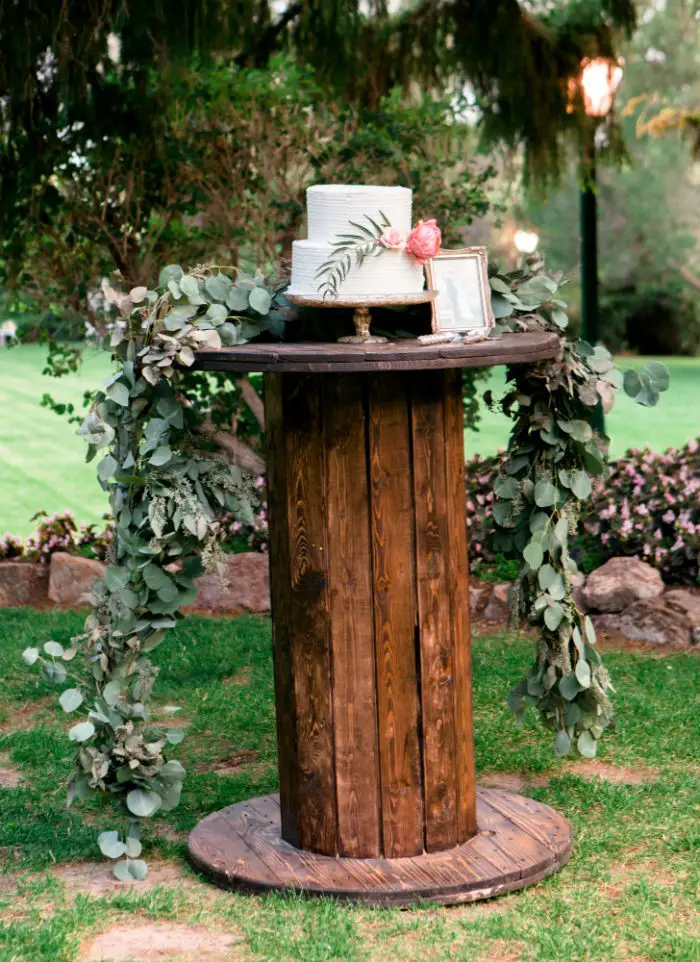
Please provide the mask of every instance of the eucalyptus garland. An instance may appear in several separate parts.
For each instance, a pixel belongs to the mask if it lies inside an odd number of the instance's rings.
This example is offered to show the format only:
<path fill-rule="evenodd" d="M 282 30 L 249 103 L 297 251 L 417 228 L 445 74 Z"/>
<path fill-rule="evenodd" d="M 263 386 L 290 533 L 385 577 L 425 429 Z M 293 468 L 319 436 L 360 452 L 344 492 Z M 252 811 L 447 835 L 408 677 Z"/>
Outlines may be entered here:
<path fill-rule="evenodd" d="M 593 410 L 599 403 L 607 414 L 621 385 L 641 405 L 652 406 L 669 383 L 665 366 L 653 361 L 641 372 L 628 371 L 623 378 L 605 347 L 564 339 L 569 320 L 559 294 L 560 280 L 535 273 L 527 267 L 511 275 L 496 275 L 491 278 L 493 311 L 498 320 L 495 337 L 506 331 L 546 330 L 560 335 L 560 349 L 554 360 L 508 368 L 509 390 L 501 405 L 514 421 L 507 454 L 494 485 L 495 550 L 523 561 L 514 599 L 519 614 L 526 614 L 539 631 L 536 659 L 527 676 L 511 691 L 507 703 L 520 720 L 528 704 L 537 708 L 545 725 L 556 732 L 553 751 L 562 757 L 574 749 L 587 758 L 595 757 L 600 735 L 614 722 L 610 694 L 614 689 L 597 647 L 593 621 L 579 610 L 573 597 L 577 566 L 569 551 L 569 538 L 577 529 L 580 506 L 592 493 L 592 479 L 606 474 L 608 439 L 597 435 L 589 424 Z"/>
<path fill-rule="evenodd" d="M 195 597 L 195 580 L 206 568 L 217 568 L 221 516 L 230 514 L 251 523 L 254 481 L 222 456 L 212 443 L 212 427 L 231 419 L 231 378 L 191 371 L 197 349 L 242 343 L 260 335 L 280 336 L 284 328 L 283 300 L 266 288 L 262 278 L 201 267 L 186 272 L 171 265 L 161 272 L 157 289 L 135 288 L 125 295 L 106 283 L 102 289 L 111 315 L 109 346 L 116 368 L 78 431 L 88 443 L 88 461 L 102 453 L 96 472 L 109 497 L 116 528 L 104 579 L 94 588 L 93 609 L 82 632 L 66 650 L 54 640 L 23 652 L 27 664 L 38 664 L 46 678 L 64 688 L 58 702 L 67 713 L 84 713 L 68 733 L 76 748 L 76 772 L 69 788 L 69 800 L 96 792 L 116 798 L 129 821 L 125 831 L 103 831 L 98 842 L 120 880 L 143 878 L 148 868 L 141 858 L 140 821 L 177 806 L 186 771 L 169 753 L 183 738 L 183 731 L 152 717 L 151 698 L 157 671 L 149 657 Z M 538 708 L 546 725 L 557 732 L 553 749 L 561 756 L 574 748 L 587 757 L 595 755 L 598 739 L 614 718 L 609 696 L 613 686 L 598 654 L 592 623 L 577 609 L 572 591 L 577 568 L 568 550 L 568 538 L 577 526 L 579 506 L 591 493 L 591 479 L 605 472 L 607 445 L 589 426 L 591 411 L 599 402 L 608 411 L 623 380 L 606 349 L 564 339 L 568 322 L 557 279 L 525 270 L 491 277 L 496 337 L 506 331 L 542 329 L 559 333 L 561 347 L 555 360 L 509 368 L 510 389 L 501 406 L 515 419 L 509 449 L 495 487 L 496 549 L 522 559 L 516 603 L 540 629 L 536 660 L 527 677 L 509 695 L 509 704 L 519 718 L 529 703 Z M 642 404 L 654 404 L 669 381 L 664 365 L 650 364 L 642 373 L 627 372 L 623 387 Z"/>
<path fill-rule="evenodd" d="M 69 801 L 97 792 L 116 797 L 129 821 L 127 832 L 103 832 L 98 841 L 103 854 L 115 860 L 114 874 L 122 880 L 143 878 L 148 870 L 141 856 L 139 821 L 177 806 L 186 770 L 168 754 L 183 738 L 183 731 L 153 719 L 149 705 L 157 672 L 149 656 L 182 616 L 180 610 L 196 598 L 195 578 L 218 563 L 219 517 L 227 512 L 252 523 L 253 481 L 212 449 L 206 429 L 212 410 L 205 404 L 193 404 L 193 396 L 202 397 L 201 375 L 190 371 L 196 349 L 243 342 L 265 331 L 279 334 L 283 318 L 262 279 L 240 275 L 234 280 L 217 270 L 201 268 L 185 273 L 175 265 L 161 271 L 158 289 L 134 288 L 126 296 L 105 283 L 104 296 L 113 315 L 109 347 L 118 369 L 98 395 L 79 431 L 88 444 L 88 461 L 103 453 L 96 470 L 101 484 L 108 491 L 115 528 L 106 576 L 93 589 L 93 609 L 82 632 L 66 650 L 54 640 L 23 652 L 27 664 L 39 664 L 46 679 L 66 687 L 58 700 L 66 713 L 84 713 L 68 733 L 76 748 L 76 773 L 69 787 Z"/>

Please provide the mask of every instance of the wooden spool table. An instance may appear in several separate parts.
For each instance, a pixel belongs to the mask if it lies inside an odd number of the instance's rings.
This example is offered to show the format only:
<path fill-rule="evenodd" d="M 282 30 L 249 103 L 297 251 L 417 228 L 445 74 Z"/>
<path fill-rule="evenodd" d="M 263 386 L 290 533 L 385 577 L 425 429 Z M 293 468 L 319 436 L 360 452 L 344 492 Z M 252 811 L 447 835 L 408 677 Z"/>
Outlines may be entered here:
<path fill-rule="evenodd" d="M 197 367 L 210 371 L 264 371 L 267 442 L 272 614 L 280 794 L 238 803 L 205 818 L 190 835 L 189 852 L 193 865 L 220 886 L 248 890 L 288 889 L 376 904 L 406 904 L 420 899 L 445 903 L 473 901 L 532 884 L 561 868 L 573 846 L 569 822 L 544 804 L 499 790 L 477 789 L 474 770 L 461 367 L 533 362 L 556 355 L 558 338 L 544 333 L 523 333 L 474 344 L 420 345 L 410 341 L 378 345 L 313 344 L 253 345 L 197 353 Z"/>

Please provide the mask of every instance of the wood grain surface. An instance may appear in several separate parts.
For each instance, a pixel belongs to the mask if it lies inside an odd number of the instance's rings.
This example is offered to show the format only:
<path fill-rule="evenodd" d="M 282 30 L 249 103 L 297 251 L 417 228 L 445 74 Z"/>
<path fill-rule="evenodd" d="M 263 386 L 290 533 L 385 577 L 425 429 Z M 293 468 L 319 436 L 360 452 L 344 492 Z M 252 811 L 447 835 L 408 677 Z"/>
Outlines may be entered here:
<path fill-rule="evenodd" d="M 338 850 L 340 855 L 358 857 L 378 857 L 381 853 L 381 832 L 375 661 L 370 546 L 369 484 L 366 445 L 367 419 L 365 381 L 357 376 L 320 378 L 324 401 L 327 474 L 327 546 L 333 680 L 333 722 L 338 814 Z"/>
<path fill-rule="evenodd" d="M 268 432 L 271 580 L 279 756 L 282 835 L 286 841 L 309 852 L 358 858 L 405 858 L 452 848 L 476 833 L 476 812 L 472 726 L 461 377 L 456 370 L 359 375 L 267 374 L 265 380 Z"/>
<path fill-rule="evenodd" d="M 383 853 L 390 859 L 422 853 L 424 846 L 421 747 L 419 733 L 419 699 L 416 644 L 417 634 L 414 515 L 408 385 L 403 375 L 389 374 L 370 382 L 368 455 L 370 467 L 371 540 L 376 661 L 383 834 Z"/>
<path fill-rule="evenodd" d="M 476 785 L 472 714 L 472 685 L 467 526 L 464 453 L 463 410 L 461 376 L 457 370 L 445 371 L 444 418 L 446 491 L 445 508 L 447 527 L 449 531 L 449 550 L 450 620 L 453 656 L 453 685 L 455 728 L 455 750 L 454 761 L 457 790 L 457 841 L 463 843 L 476 831 Z"/>
<path fill-rule="evenodd" d="M 222 887 L 246 891 L 292 890 L 310 896 L 327 896 L 375 905 L 404 905 L 423 900 L 447 904 L 488 898 L 530 885 L 563 868 L 572 850 L 571 828 L 567 820 L 545 804 L 497 790 L 479 789 L 477 798 L 478 834 L 467 842 L 443 852 L 393 860 L 337 858 L 301 851 L 282 839 L 280 831 L 280 811 L 277 796 L 268 796 L 233 805 L 204 819 L 189 836 L 189 855 L 195 869 Z"/>
<path fill-rule="evenodd" d="M 455 764 L 455 742 L 453 637 L 451 621 L 450 554 L 450 533 L 446 503 L 448 495 L 445 462 L 444 371 L 426 371 L 412 381 L 412 406 L 413 492 L 415 508 L 416 567 L 422 721 L 422 751 L 425 818 L 425 848 L 429 853 L 457 845 L 457 776 Z"/>
<path fill-rule="evenodd" d="M 471 344 L 424 345 L 416 340 L 397 340 L 382 344 L 298 343 L 250 344 L 196 352 L 195 365 L 198 369 L 224 371 L 347 373 L 369 371 L 386 371 L 436 369 L 489 366 L 504 364 L 532 363 L 539 360 L 555 357 L 559 348 L 558 335 L 541 332 L 522 332 Z"/>

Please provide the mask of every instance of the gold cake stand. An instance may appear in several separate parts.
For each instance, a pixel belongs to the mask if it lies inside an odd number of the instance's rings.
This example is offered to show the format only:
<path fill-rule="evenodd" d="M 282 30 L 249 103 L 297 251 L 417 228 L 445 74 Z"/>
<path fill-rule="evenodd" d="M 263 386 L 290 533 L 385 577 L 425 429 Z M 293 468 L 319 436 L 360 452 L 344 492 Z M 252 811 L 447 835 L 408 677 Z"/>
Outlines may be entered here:
<path fill-rule="evenodd" d="M 290 302 L 298 306 L 320 308 L 354 308 L 353 320 L 356 334 L 339 338 L 339 342 L 355 344 L 373 344 L 386 343 L 389 338 L 370 334 L 371 316 L 370 308 L 377 307 L 406 306 L 432 302 L 439 292 L 433 289 L 414 293 L 356 296 L 352 297 L 326 298 L 311 295 L 297 294 L 287 291 L 285 296 Z"/>

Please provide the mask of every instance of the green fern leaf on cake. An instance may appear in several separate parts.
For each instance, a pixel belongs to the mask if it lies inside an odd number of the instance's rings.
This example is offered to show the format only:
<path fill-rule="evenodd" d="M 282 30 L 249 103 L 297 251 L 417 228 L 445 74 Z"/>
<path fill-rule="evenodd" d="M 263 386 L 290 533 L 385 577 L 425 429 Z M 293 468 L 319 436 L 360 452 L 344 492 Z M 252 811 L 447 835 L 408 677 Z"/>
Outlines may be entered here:
<path fill-rule="evenodd" d="M 350 221 L 351 226 L 357 228 L 357 232 L 338 234 L 337 239 L 331 243 L 333 254 L 318 269 L 315 274 L 315 279 L 322 279 L 317 291 L 324 299 L 338 296 L 340 286 L 347 277 L 354 264 L 355 268 L 360 268 L 367 256 L 379 256 L 392 247 L 384 239 L 392 229 L 387 217 L 380 209 L 378 222 L 368 215 L 362 215 L 369 226 L 359 222 Z"/>

